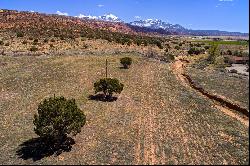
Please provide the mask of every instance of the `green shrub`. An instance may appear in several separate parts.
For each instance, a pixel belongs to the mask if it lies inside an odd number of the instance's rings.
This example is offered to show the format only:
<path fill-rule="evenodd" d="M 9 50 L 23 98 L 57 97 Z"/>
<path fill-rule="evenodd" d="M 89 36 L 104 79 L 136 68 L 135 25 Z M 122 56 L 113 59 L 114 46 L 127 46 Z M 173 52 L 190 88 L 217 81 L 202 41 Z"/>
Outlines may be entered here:
<path fill-rule="evenodd" d="M 125 57 L 120 59 L 120 63 L 124 66 L 124 68 L 128 69 L 129 67 L 132 63 L 132 58 L 128 57 Z"/>
<path fill-rule="evenodd" d="M 207 51 L 210 47 L 211 46 L 204 46 L 204 47 Z"/>
<path fill-rule="evenodd" d="M 170 49 L 171 48 L 169 44 L 167 42 L 166 47 L 166 48 Z"/>
<path fill-rule="evenodd" d="M 167 62 L 171 62 L 175 60 L 175 58 L 174 54 L 169 53 L 165 53 L 163 58 L 160 60 Z"/>
<path fill-rule="evenodd" d="M 34 41 L 32 42 L 37 43 L 38 41 L 38 39 L 34 39 Z"/>
<path fill-rule="evenodd" d="M 52 42 L 55 42 L 55 40 L 53 39 L 49 40 Z"/>
<path fill-rule="evenodd" d="M 108 99 L 112 98 L 113 93 L 121 93 L 121 90 L 122 92 L 124 86 L 123 84 L 118 81 L 120 80 L 113 78 L 115 79 L 109 78 L 104 78 L 94 83 L 94 85 L 95 93 L 102 92 L 104 93 L 104 98 Z"/>
<path fill-rule="evenodd" d="M 0 41 L 0 45 L 4 45 L 4 43 L 1 39 Z"/>
<path fill-rule="evenodd" d="M 179 50 L 180 48 L 180 46 L 175 46 L 175 49 Z"/>
<path fill-rule="evenodd" d="M 55 46 L 52 44 L 50 44 L 50 48 L 53 48 Z"/>
<path fill-rule="evenodd" d="M 30 49 L 30 51 L 34 52 L 39 50 L 38 49 L 38 48 L 34 46 L 33 45 Z"/>
<path fill-rule="evenodd" d="M 47 37 L 46 40 L 45 38 L 43 42 L 45 43 L 49 42 L 48 41 Z"/>
<path fill-rule="evenodd" d="M 234 56 L 239 56 L 239 51 L 237 50 L 236 49 L 233 53 Z"/>
<path fill-rule="evenodd" d="M 81 126 L 82 128 L 86 121 L 86 118 L 83 112 L 78 108 L 76 104 L 75 99 L 66 99 L 63 97 L 51 97 L 47 99 L 46 99 L 39 104 L 38 107 L 38 114 L 34 114 L 34 120 L 33 122 L 35 126 L 34 130 L 36 134 L 40 136 L 42 138 L 53 141 L 61 140 L 61 139 L 66 137 L 71 134 L 75 135 L 81 131 Z"/>
<path fill-rule="evenodd" d="M 194 54 L 195 50 L 195 48 L 193 47 L 191 47 L 188 52 L 188 54 L 191 54 L 189 55 Z M 191 44 L 190 43 L 190 45 L 191 45 Z"/>
<path fill-rule="evenodd" d="M 196 54 L 197 55 L 201 53 L 204 53 L 206 51 L 204 49 L 200 49 L 193 47 L 191 47 L 188 52 L 188 54 L 193 55 L 191 54 Z"/>
<path fill-rule="evenodd" d="M 88 47 L 88 45 L 84 43 L 83 45 L 83 49 L 87 49 Z"/>
<path fill-rule="evenodd" d="M 21 32 L 17 32 L 16 36 L 17 34 L 17 37 L 24 37 L 24 34 Z"/>
<path fill-rule="evenodd" d="M 6 44 L 5 42 L 5 46 L 9 46 L 10 45 L 8 41 Z"/>
<path fill-rule="evenodd" d="M 237 70 L 235 69 L 231 69 L 230 72 L 233 73 L 237 73 Z"/>
<path fill-rule="evenodd" d="M 28 43 L 25 39 L 22 43 L 23 44 L 27 44 Z"/>
<path fill-rule="evenodd" d="M 247 52 L 242 52 L 242 56 L 244 57 L 248 57 L 249 55 L 249 53 Z"/>
<path fill-rule="evenodd" d="M 219 56 L 215 58 L 214 65 L 216 65 L 218 67 L 226 67 L 225 60 L 223 56 Z"/>
<path fill-rule="evenodd" d="M 161 49 L 163 49 L 163 47 L 160 41 L 156 41 L 156 45 Z"/>
<path fill-rule="evenodd" d="M 209 60 L 211 63 L 215 63 L 216 58 L 219 56 L 221 56 L 220 53 L 220 49 L 219 51 L 218 45 L 212 45 L 209 50 L 208 62 Z"/>
<path fill-rule="evenodd" d="M 232 51 L 231 50 L 227 50 L 226 54 L 227 52 L 227 55 L 232 55 Z"/>

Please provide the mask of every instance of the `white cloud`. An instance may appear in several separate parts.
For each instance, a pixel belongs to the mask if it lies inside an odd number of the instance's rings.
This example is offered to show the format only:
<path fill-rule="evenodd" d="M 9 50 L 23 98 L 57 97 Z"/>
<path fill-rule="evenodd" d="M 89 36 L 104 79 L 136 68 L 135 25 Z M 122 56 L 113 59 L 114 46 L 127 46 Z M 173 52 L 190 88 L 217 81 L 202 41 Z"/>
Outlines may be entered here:
<path fill-rule="evenodd" d="M 82 18 L 91 19 L 102 20 L 106 21 L 119 22 L 121 21 L 118 17 L 113 14 L 109 13 L 110 14 L 105 14 L 101 16 L 95 16 L 80 14 L 77 16 L 74 17 Z"/>
<path fill-rule="evenodd" d="M 106 14 L 102 16 L 99 16 L 99 18 L 105 18 L 107 20 L 118 20 L 118 17 L 110 13 L 108 14 Z"/>
<path fill-rule="evenodd" d="M 226 5 L 231 4 L 231 6 L 235 5 L 233 3 L 234 0 L 217 0 L 220 2 L 214 7 L 218 8 L 218 7 Z M 228 2 L 230 3 L 227 3 Z"/>
<path fill-rule="evenodd" d="M 33 13 L 35 11 L 31 10 L 29 11 Z"/>
<path fill-rule="evenodd" d="M 140 17 L 142 16 L 136 16 L 133 18 L 138 19 L 142 18 Z"/>
<path fill-rule="evenodd" d="M 223 4 L 220 3 L 215 6 L 217 8 L 221 6 Z"/>
<path fill-rule="evenodd" d="M 96 5 L 99 7 L 103 7 L 105 5 L 100 4 Z"/>
<path fill-rule="evenodd" d="M 61 15 L 68 16 L 68 13 L 64 12 L 65 13 L 58 11 L 57 10 L 56 14 Z"/>
<path fill-rule="evenodd" d="M 98 17 L 97 16 L 93 16 L 89 15 L 79 14 L 80 15 L 75 17 L 82 18 L 86 18 L 93 19 L 97 19 Z"/>

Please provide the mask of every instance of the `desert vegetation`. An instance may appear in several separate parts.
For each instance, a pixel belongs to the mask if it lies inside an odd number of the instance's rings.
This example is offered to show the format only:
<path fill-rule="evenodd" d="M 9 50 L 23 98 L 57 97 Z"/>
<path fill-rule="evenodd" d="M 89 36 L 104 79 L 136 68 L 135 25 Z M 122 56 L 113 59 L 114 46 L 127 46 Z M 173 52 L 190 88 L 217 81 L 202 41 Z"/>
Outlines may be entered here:
<path fill-rule="evenodd" d="M 70 149 L 70 145 L 67 141 L 71 139 L 69 135 L 75 136 L 76 134 L 81 132 L 81 128 L 85 124 L 86 120 L 84 113 L 80 110 L 76 104 L 75 99 L 71 99 L 67 100 L 63 96 L 59 97 L 54 96 L 44 100 L 39 104 L 37 109 L 38 113 L 34 115 L 34 120 L 33 122 L 35 126 L 34 130 L 37 135 L 39 135 L 40 142 L 43 146 L 50 147 L 53 154 L 53 150 L 56 152 L 60 150 Z"/>
<path fill-rule="evenodd" d="M 236 64 L 244 66 L 249 66 L 247 41 L 240 40 L 230 41 L 196 37 L 172 35 L 167 36 L 151 33 L 142 33 L 134 31 L 122 23 L 115 23 L 99 21 L 83 20 L 76 18 L 34 13 L 9 11 L 1 10 L 0 15 L 1 20 L 0 27 L 0 96 L 0 140 L 1 149 L 0 162 L 4 164 L 64 164 L 71 165 L 75 164 L 86 165 L 94 164 L 107 165 L 136 165 L 141 164 L 150 165 L 157 164 L 161 165 L 188 164 L 233 164 L 237 165 L 249 164 L 249 125 L 247 112 L 249 112 L 249 76 L 242 74 L 238 68 L 226 69 Z M 231 104 L 230 109 L 225 103 Z M 240 110 L 244 110 L 244 114 Z"/>
<path fill-rule="evenodd" d="M 132 59 L 129 57 L 125 57 L 120 59 L 120 63 L 122 64 L 125 69 L 128 69 L 129 67 L 132 63 Z"/>
<path fill-rule="evenodd" d="M 1 97 L 1 116 L 6 118 L 1 120 L 1 143 L 9 146 L 3 146 L 3 150 L 10 155 L 4 155 L 0 158 L 3 163 L 12 163 L 14 157 L 17 164 L 48 164 L 52 163 L 57 164 L 89 163 L 104 164 L 110 163 L 115 164 L 158 163 L 202 163 L 213 164 L 223 163 L 224 159 L 229 163 L 247 163 L 248 149 L 248 129 L 238 121 L 224 114 L 217 109 L 213 107 L 213 103 L 204 98 L 198 96 L 195 92 L 188 90 L 180 84 L 166 63 L 133 55 L 97 56 L 83 56 L 11 57 L 0 56 L 2 64 L 0 79 L 3 90 Z M 43 144 L 34 131 L 33 118 L 39 104 L 43 101 L 45 96 L 51 97 L 55 93 L 70 98 L 75 98 L 75 103 L 79 109 L 83 110 L 86 117 L 86 124 L 73 140 L 67 139 L 67 147 L 54 148 L 53 151 Z M 119 99 L 113 102 L 100 102 L 89 98 L 95 91 L 93 83 L 105 76 L 105 61 L 108 57 L 109 61 L 109 75 L 117 79 L 124 84 L 124 89 L 119 95 Z M 120 70 L 119 66 L 121 57 L 133 57 L 133 66 L 128 70 Z M 156 149 L 166 147 L 167 151 L 162 151 L 158 157 Z M 156 159 L 152 161 L 146 154 L 147 152 Z M 216 139 L 208 137 L 203 134 L 214 135 Z M 210 144 L 215 145 L 208 148 L 200 148 Z M 179 146 L 179 141 L 184 142 L 182 147 Z M 212 156 L 215 150 L 219 156 Z M 56 157 L 52 155 L 56 152 L 60 156 Z M 189 153 L 195 155 L 190 158 Z M 152 152 L 150 147 L 155 147 Z M 172 160 L 173 156 L 177 160 Z"/>
<path fill-rule="evenodd" d="M 112 100 L 112 97 L 113 93 L 121 93 L 123 89 L 124 85 L 121 83 L 120 83 L 118 79 L 112 78 L 104 78 L 94 83 L 94 85 L 95 93 L 102 92 L 103 92 L 103 96 L 104 100 Z"/>

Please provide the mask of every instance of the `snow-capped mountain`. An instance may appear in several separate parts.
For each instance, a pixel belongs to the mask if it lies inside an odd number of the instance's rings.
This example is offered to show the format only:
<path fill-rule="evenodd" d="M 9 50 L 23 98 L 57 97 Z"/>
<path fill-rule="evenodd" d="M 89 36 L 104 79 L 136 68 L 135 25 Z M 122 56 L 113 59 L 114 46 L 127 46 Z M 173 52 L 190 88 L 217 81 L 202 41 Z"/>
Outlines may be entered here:
<path fill-rule="evenodd" d="M 163 22 L 162 20 L 156 19 L 145 19 L 147 20 L 142 20 L 131 22 L 130 21 L 130 25 L 142 27 L 145 27 L 153 29 L 162 29 L 170 31 L 178 31 L 182 30 L 180 31 L 186 30 L 185 28 L 178 24 L 171 24 L 167 22 Z"/>
<path fill-rule="evenodd" d="M 79 18 L 89 19 L 93 19 L 105 21 L 114 22 L 122 22 L 122 20 L 118 18 L 118 17 L 110 13 L 109 14 L 105 14 L 101 16 L 95 16 L 80 14 L 79 16 L 75 16 Z"/>
<path fill-rule="evenodd" d="M 182 26 L 178 24 L 173 24 L 157 19 L 150 19 L 135 21 L 128 23 L 123 22 L 123 21 L 113 14 L 109 13 L 110 14 L 105 14 L 101 16 L 94 16 L 81 14 L 78 16 L 74 16 L 76 17 L 86 19 L 92 19 L 110 22 L 120 23 L 124 23 L 131 29 L 136 32 L 151 33 L 156 33 L 166 35 L 172 34 L 185 35 L 203 35 L 208 36 L 206 35 L 215 36 L 223 35 L 225 36 L 229 35 L 235 36 L 248 35 L 247 33 L 243 34 L 243 33 L 234 32 L 230 32 L 214 30 L 193 30 L 185 28 Z"/>

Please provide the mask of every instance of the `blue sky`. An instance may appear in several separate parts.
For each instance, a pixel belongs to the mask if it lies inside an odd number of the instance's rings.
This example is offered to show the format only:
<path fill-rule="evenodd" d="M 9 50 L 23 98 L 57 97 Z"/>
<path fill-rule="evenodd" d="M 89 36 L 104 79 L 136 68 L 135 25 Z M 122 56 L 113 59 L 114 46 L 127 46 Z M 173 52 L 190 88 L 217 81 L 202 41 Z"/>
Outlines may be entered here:
<path fill-rule="evenodd" d="M 10 9 L 40 12 L 54 14 L 58 11 L 73 16 L 78 16 L 79 14 L 99 16 L 104 14 L 111 13 L 117 16 L 125 22 L 129 22 L 135 20 L 152 18 L 159 19 L 175 24 L 179 24 L 187 28 L 195 29 L 214 30 L 221 30 L 243 32 L 249 32 L 249 0 L 0 0 L 0 8 L 5 9 Z"/>

